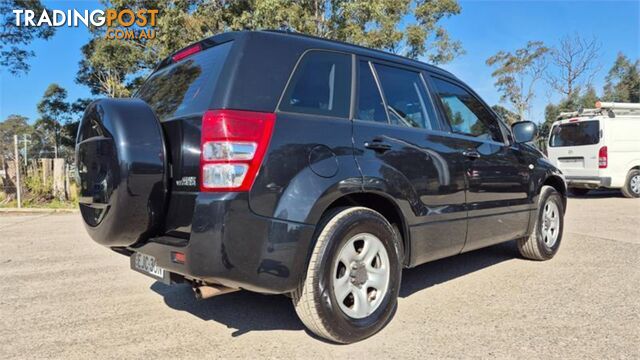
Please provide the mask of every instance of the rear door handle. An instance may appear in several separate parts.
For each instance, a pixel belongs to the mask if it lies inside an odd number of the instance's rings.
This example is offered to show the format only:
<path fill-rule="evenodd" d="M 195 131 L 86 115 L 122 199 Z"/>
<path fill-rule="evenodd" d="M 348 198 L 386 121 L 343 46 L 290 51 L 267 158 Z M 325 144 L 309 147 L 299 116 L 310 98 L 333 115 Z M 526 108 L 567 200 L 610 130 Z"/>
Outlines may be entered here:
<path fill-rule="evenodd" d="M 371 141 L 364 142 L 364 146 L 369 149 L 380 152 L 384 152 L 389 150 L 393 147 L 389 144 L 384 142 L 380 139 L 375 138 Z"/>
<path fill-rule="evenodd" d="M 463 156 L 474 159 L 479 158 L 481 157 L 480 153 L 474 150 L 466 150 L 468 151 L 463 151 Z"/>

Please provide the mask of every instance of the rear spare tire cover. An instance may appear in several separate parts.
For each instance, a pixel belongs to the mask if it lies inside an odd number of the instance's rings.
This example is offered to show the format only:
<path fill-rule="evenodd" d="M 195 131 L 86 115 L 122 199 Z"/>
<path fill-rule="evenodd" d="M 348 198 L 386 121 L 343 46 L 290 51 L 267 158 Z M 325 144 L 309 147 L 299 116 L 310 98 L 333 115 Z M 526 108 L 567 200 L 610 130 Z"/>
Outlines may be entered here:
<path fill-rule="evenodd" d="M 76 167 L 80 190 L 79 200 L 81 213 L 88 233 L 95 241 L 105 246 L 116 247 L 128 246 L 144 240 L 158 231 L 164 214 L 167 190 L 167 169 L 166 150 L 161 125 L 153 111 L 144 101 L 137 99 L 101 99 L 90 104 L 86 110 L 80 123 L 76 143 Z"/>

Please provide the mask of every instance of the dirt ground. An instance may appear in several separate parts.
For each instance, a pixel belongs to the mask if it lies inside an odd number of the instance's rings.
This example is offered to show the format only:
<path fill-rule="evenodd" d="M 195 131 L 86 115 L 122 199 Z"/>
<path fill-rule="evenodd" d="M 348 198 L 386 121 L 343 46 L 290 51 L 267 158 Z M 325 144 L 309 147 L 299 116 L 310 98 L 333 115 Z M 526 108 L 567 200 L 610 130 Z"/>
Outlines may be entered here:
<path fill-rule="evenodd" d="M 297 318 L 288 298 L 240 292 L 202 301 L 194 300 L 190 287 L 180 286 L 168 287 L 129 269 L 129 259 L 96 245 L 85 233 L 78 214 L 0 215 L 0 358 L 257 358 L 387 358 L 640 358 L 640 200 L 628 200 L 613 191 L 569 200 L 564 239 L 558 255 L 550 262 L 534 262 L 519 258 L 513 242 L 507 243 L 427 264 L 404 272 L 398 309 L 392 322 L 378 335 L 354 345 L 332 345 L 311 335 Z"/>

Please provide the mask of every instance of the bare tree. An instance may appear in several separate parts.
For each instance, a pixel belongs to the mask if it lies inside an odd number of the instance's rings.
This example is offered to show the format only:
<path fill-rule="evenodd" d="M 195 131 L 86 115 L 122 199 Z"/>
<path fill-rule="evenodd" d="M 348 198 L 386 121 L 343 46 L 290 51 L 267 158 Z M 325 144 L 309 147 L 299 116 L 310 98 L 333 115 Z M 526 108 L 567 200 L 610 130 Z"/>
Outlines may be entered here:
<path fill-rule="evenodd" d="M 598 63 L 599 53 L 601 48 L 601 44 L 595 36 L 589 39 L 584 38 L 577 33 L 573 35 L 568 35 L 562 38 L 558 46 L 550 50 L 550 56 L 551 70 L 547 72 L 545 77 L 550 86 L 564 97 L 568 99 L 573 99 L 581 89 L 588 87 L 591 84 L 593 77 L 601 67 Z"/>

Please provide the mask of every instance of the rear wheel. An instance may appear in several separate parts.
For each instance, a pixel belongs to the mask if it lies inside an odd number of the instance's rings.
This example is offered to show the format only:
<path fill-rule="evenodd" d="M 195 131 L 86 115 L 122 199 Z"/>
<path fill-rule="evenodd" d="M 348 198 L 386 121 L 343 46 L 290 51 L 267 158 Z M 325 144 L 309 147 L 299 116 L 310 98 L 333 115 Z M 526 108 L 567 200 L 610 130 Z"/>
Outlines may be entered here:
<path fill-rule="evenodd" d="M 628 198 L 640 198 L 640 170 L 634 169 L 629 172 L 626 179 L 625 184 L 621 190 L 624 196 Z"/>
<path fill-rule="evenodd" d="M 583 196 L 587 194 L 590 190 L 591 189 L 581 188 L 571 188 L 569 189 L 571 193 L 572 194 L 576 196 Z"/>
<path fill-rule="evenodd" d="M 530 236 L 518 240 L 518 249 L 523 257 L 534 260 L 547 260 L 553 258 L 559 248 L 562 239 L 563 227 L 564 208 L 562 200 L 558 192 L 552 186 L 543 186 L 539 197 L 538 212 L 533 232 Z"/>
<path fill-rule="evenodd" d="M 306 279 L 293 294 L 293 304 L 298 315 L 307 328 L 319 336 L 340 343 L 352 343 L 368 337 L 382 329 L 391 318 L 396 307 L 401 275 L 400 252 L 399 240 L 393 228 L 382 215 L 370 209 L 362 207 L 338 208 L 323 218 L 308 268 Z"/>

